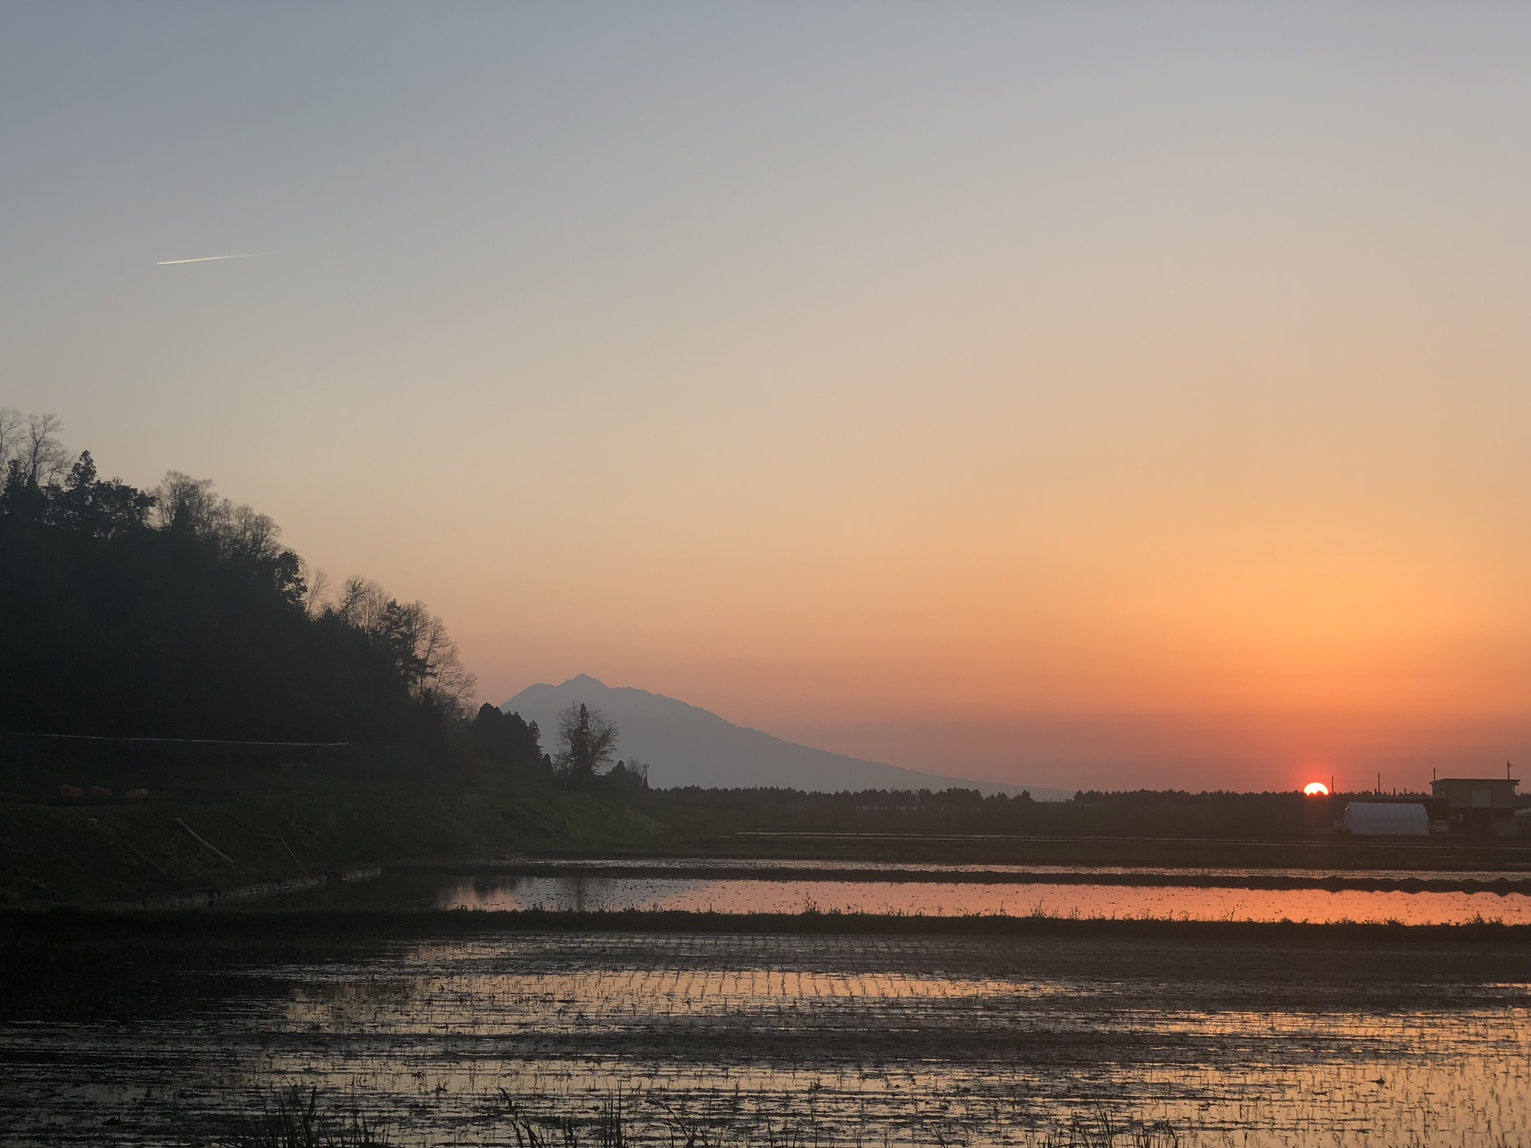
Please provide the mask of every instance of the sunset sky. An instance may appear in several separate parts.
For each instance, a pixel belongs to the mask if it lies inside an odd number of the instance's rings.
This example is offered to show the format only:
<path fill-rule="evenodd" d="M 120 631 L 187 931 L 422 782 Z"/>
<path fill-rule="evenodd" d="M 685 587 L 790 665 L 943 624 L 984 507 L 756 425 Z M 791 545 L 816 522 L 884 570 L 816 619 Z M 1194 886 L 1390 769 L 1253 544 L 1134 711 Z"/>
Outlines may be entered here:
<path fill-rule="evenodd" d="M 1057 787 L 1295 788 L 1312 779 L 1401 786 L 1531 758 L 1531 7 L 1519 4 L 635 4 L 6 4 L 0 15 L 0 405 L 61 415 L 67 445 L 139 485 L 179 468 L 274 516 L 290 545 L 337 580 L 359 571 L 444 616 L 489 702 L 580 673 L 664 693 L 794 740 L 934 772 Z"/>

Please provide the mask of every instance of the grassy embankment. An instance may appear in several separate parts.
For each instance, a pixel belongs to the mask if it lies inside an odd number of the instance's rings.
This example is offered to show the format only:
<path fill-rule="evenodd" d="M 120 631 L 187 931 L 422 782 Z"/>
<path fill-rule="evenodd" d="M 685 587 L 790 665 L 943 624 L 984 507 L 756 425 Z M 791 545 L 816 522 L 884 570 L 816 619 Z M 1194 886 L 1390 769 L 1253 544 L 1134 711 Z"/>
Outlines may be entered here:
<path fill-rule="evenodd" d="M 207 777 L 201 785 L 150 784 L 147 800 L 68 798 L 46 793 L 8 794 L 0 802 L 0 905 L 90 904 L 312 876 L 358 866 L 383 865 L 434 858 L 503 857 L 541 846 L 578 842 L 585 848 L 634 843 L 661 833 L 664 827 L 618 798 L 541 787 L 496 769 L 371 769 L 354 762 L 345 771 L 241 770 Z M 231 864 L 197 841 L 186 827 L 227 856 Z"/>

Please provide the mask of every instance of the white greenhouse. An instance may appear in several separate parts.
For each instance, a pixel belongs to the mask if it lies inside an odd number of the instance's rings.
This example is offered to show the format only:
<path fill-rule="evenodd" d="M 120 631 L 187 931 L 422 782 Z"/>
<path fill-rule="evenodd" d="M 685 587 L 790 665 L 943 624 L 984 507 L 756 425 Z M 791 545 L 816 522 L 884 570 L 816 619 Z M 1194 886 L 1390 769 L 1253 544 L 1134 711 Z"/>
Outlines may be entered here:
<path fill-rule="evenodd" d="M 1344 828 L 1355 835 L 1428 836 L 1430 832 L 1430 819 L 1424 804 L 1393 802 L 1350 802 L 1345 809 L 1342 823 Z"/>

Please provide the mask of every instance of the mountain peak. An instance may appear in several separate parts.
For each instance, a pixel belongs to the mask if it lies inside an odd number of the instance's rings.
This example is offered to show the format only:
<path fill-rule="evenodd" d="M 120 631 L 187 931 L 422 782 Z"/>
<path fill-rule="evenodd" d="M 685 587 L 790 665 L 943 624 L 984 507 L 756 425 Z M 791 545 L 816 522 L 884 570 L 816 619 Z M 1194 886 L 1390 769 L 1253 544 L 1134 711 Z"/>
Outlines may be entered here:
<path fill-rule="evenodd" d="M 536 721 L 547 737 L 557 728 L 557 715 L 573 703 L 597 705 L 619 730 L 617 757 L 648 763 L 650 783 L 657 787 L 777 787 L 826 792 L 872 789 L 939 790 L 956 787 L 977 789 L 985 793 L 1019 793 L 1022 787 L 943 777 L 838 754 L 790 742 L 732 723 L 714 713 L 673 698 L 632 687 L 613 687 L 583 673 L 556 685 L 538 684 L 527 688 L 499 707 L 506 712 L 518 712 L 527 721 Z M 1032 796 L 1044 800 L 1061 795 L 1033 789 Z"/>

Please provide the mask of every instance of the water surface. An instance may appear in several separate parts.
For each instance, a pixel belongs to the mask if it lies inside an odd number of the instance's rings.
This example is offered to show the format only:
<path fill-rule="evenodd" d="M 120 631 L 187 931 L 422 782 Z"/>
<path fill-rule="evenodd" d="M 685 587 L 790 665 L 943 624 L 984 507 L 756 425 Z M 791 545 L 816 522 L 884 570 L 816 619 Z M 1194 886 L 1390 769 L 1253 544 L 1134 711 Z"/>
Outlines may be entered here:
<path fill-rule="evenodd" d="M 1524 950 L 1489 946 L 1223 943 L 1016 938 L 490 934 L 311 957 L 254 959 L 230 969 L 176 968 L 171 1004 L 121 1020 L 28 1013 L 0 1027 L 0 1120 L 17 1144 L 208 1142 L 197 1130 L 291 1080 L 389 1121 L 397 1144 L 515 1144 L 511 1110 L 588 1116 L 620 1092 L 639 1143 L 684 1143 L 688 1126 L 714 1144 L 1033 1145 L 1081 1120 L 1172 1128 L 1181 1145 L 1295 1146 L 1524 1144 L 1531 1141 L 1531 965 Z"/>

